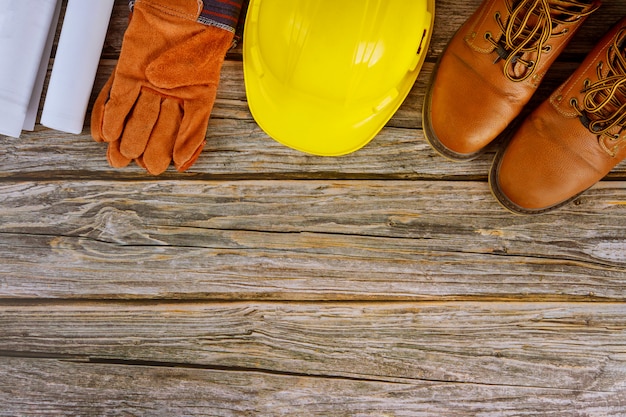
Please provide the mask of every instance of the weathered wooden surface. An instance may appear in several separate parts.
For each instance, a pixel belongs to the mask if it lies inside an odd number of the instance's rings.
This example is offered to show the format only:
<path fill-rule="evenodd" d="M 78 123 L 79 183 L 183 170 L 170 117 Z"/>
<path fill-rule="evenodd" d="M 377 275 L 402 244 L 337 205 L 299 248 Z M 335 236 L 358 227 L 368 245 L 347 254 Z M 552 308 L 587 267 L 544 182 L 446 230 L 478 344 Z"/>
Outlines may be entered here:
<path fill-rule="evenodd" d="M 93 298 L 199 297 L 210 293 L 212 298 L 333 299 L 420 299 L 486 297 L 566 299 L 573 296 L 626 301 L 626 203 L 626 185 L 622 182 L 606 182 L 591 190 L 575 205 L 547 216 L 521 217 L 510 215 L 493 202 L 485 183 L 468 181 L 443 184 L 425 181 L 149 181 L 144 182 L 68 181 L 0 183 L 1 254 L 4 261 L 0 275 L 0 297 Z M 29 250 L 15 251 L 16 246 L 26 246 Z"/>
<path fill-rule="evenodd" d="M 149 415 L 272 416 L 381 416 L 404 417 L 423 416 L 474 416 L 478 415 L 501 416 L 539 415 L 550 416 L 594 416 L 621 417 L 625 399 L 623 392 L 589 391 L 536 387 L 486 386 L 482 384 L 415 380 L 399 382 L 332 378 L 309 375 L 290 375 L 246 369 L 228 370 L 146 365 L 133 366 L 111 363 L 85 363 L 57 360 L 12 358 L 0 358 L 0 372 L 15 378 L 10 385 L 6 379 L 0 380 L 0 390 L 8 394 L 3 400 L 4 409 L 13 410 L 21 416 L 64 415 L 104 415 L 108 416 Z M 21 401 L 25 392 L 30 392 L 31 404 Z M 12 416 L 16 414 L 0 410 L 1 416 Z"/>
<path fill-rule="evenodd" d="M 421 380 L 610 392 L 626 388 L 626 344 L 622 305 L 618 303 L 519 303 L 515 302 L 393 303 L 344 303 L 306 304 L 246 301 L 229 303 L 202 302 L 192 303 L 81 303 L 66 305 L 57 303 L 21 304 L 5 307 L 0 325 L 0 341 L 4 352 L 27 352 L 32 355 L 55 354 L 75 360 L 110 361 L 123 360 L 194 366 L 256 369 L 280 373 L 368 380 L 402 381 Z"/>
<path fill-rule="evenodd" d="M 432 152 L 421 132 L 422 95 L 438 55 L 463 20 L 478 6 L 480 0 L 438 0 L 435 29 L 428 59 L 411 94 L 382 132 L 367 147 L 342 158 L 313 157 L 285 148 L 267 137 L 252 119 L 246 104 L 240 46 L 228 55 L 207 136 L 208 145 L 197 163 L 184 175 L 171 170 L 155 178 L 138 168 L 112 169 L 106 163 L 103 146 L 90 139 L 88 125 L 82 135 L 68 135 L 39 126 L 19 139 L 0 138 L 0 416 L 86 415 L 357 416 L 626 416 L 626 163 L 619 164 L 608 177 L 561 211 L 534 217 L 513 216 L 500 207 L 490 193 L 485 179 L 495 148 L 471 163 L 451 163 Z M 573 71 L 598 38 L 626 12 L 626 2 L 609 1 L 589 19 L 551 71 L 529 108 L 536 104 Z M 116 2 L 92 99 L 115 66 L 127 20 L 126 0 Z"/>
<path fill-rule="evenodd" d="M 470 303 L 317 304 L 257 303 L 203 304 L 126 304 L 30 305 L 6 307 L 0 329 L 0 341 L 5 350 L 0 369 L 15 382 L 0 384 L 0 399 L 22 415 L 32 406 L 15 400 L 24 390 L 51 410 L 77 411 L 76 404 L 89 397 L 103 414 L 153 413 L 162 408 L 176 414 L 246 415 L 253 411 L 262 415 L 312 415 L 427 415 L 517 414 L 538 412 L 559 415 L 595 415 L 595 409 L 617 416 L 626 402 L 625 380 L 626 370 L 624 310 L 620 304 Z M 51 351 L 59 357 L 50 359 Z"/>

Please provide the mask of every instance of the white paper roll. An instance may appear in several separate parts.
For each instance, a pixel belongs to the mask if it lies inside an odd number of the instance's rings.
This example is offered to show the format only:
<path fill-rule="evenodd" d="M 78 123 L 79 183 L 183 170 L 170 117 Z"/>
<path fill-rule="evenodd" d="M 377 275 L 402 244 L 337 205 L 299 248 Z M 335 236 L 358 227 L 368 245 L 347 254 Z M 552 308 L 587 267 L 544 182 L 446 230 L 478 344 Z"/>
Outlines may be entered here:
<path fill-rule="evenodd" d="M 114 0 L 69 0 L 68 3 L 42 113 L 41 124 L 54 129 L 75 134 L 81 133 L 89 100 L 93 86 L 113 6 Z"/>
<path fill-rule="evenodd" d="M 46 43 L 40 61 L 40 65 L 34 85 L 27 111 L 23 127 L 22 130 L 33 131 L 35 126 L 37 113 L 39 109 L 44 83 L 48 68 L 51 52 L 60 14 L 62 2 L 61 0 L 57 0 L 57 4 L 51 23 Z"/>
<path fill-rule="evenodd" d="M 25 120 L 27 110 L 32 94 L 33 88 L 40 66 L 42 56 L 56 7 L 57 0 L 0 0 L 0 68 L 0 134 L 19 137 Z"/>

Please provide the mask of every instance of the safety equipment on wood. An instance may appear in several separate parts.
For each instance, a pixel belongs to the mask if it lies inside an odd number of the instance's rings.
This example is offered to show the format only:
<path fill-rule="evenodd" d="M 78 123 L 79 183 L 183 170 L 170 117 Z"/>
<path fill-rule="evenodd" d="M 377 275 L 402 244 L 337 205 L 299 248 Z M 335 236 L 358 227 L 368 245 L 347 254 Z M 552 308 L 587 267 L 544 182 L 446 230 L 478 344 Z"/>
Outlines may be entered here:
<path fill-rule="evenodd" d="M 166 0 L 135 0 L 133 6 L 132 16 L 125 34 L 118 63 L 109 81 L 102 90 L 92 112 L 92 135 L 95 140 L 109 142 L 108 159 L 113 167 L 122 167 L 135 160 L 153 174 L 160 174 L 173 162 L 178 171 L 185 171 L 195 162 L 204 147 L 207 127 L 215 99 L 221 69 L 226 53 L 231 46 L 243 0 L 220 1 L 216 0 L 181 0 L 174 2 Z"/>
<path fill-rule="evenodd" d="M 301 151 L 317 155 L 334 156 L 350 153 L 367 144 L 394 114 L 412 88 L 426 55 L 431 34 L 434 15 L 434 0 L 377 0 L 373 1 L 301 0 L 252 0 L 246 18 L 243 53 L 245 84 L 249 106 L 254 119 L 267 134 L 282 144 Z"/>
<path fill-rule="evenodd" d="M 497 154 L 490 175 L 490 182 L 493 193 L 504 206 L 515 213 L 526 214 L 542 213 L 564 205 L 603 178 L 612 168 L 626 157 L 626 18 L 622 18 L 587 56 L 576 71 L 545 101 L 525 120 L 505 149 Z"/>
<path fill-rule="evenodd" d="M 571 39 L 586 17 L 600 6 L 600 0 L 521 0 L 514 2 L 507 0 L 485 0 L 456 33 L 440 58 L 428 87 L 423 108 L 424 135 L 436 151 L 451 160 L 469 160 L 479 155 L 489 143 L 498 138 L 520 113 L 540 84 L 548 69 Z"/>

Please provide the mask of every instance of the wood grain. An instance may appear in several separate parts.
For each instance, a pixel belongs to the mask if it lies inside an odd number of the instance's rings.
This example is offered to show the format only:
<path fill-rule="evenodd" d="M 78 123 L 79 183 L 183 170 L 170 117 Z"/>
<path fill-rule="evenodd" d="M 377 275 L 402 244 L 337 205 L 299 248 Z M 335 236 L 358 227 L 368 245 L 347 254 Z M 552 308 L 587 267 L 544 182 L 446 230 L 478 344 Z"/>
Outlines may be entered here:
<path fill-rule="evenodd" d="M 293 376 L 243 370 L 237 372 L 177 367 L 130 366 L 110 364 L 89 364 L 55 360 L 0 358 L 0 372 L 11 377 L 0 380 L 0 399 L 3 405 L 0 416 L 46 416 L 67 415 L 138 416 L 173 415 L 230 417 L 271 416 L 353 417 L 396 417 L 465 416 L 488 417 L 496 415 L 501 417 L 528 416 L 592 416 L 621 417 L 626 400 L 624 392 L 587 391 L 533 387 L 497 386 L 491 387 L 478 384 L 444 384 L 433 381 L 404 381 L 399 383 L 337 379 L 301 375 Z"/>
<path fill-rule="evenodd" d="M 610 303 L 451 303 L 343 303 L 307 304 L 246 302 L 242 303 L 152 303 L 148 304 L 84 303 L 73 305 L 42 303 L 0 306 L 0 345 L 5 352 L 27 352 L 32 356 L 53 358 L 57 355 L 77 360 L 142 362 L 215 368 L 240 368 L 277 373 L 391 382 L 437 381 L 442 384 L 463 383 L 587 391 L 620 392 L 626 388 L 626 328 L 623 305 Z"/>
<path fill-rule="evenodd" d="M 625 299 L 626 284 L 626 196 L 622 182 L 609 182 L 598 185 L 570 207 L 548 215 L 532 217 L 511 216 L 494 202 L 485 184 L 466 182 L 374 181 L 319 181 L 171 181 L 115 183 L 92 181 L 25 182 L 0 184 L 0 258 L 0 296 L 5 297 L 140 297 L 316 299 L 470 297 L 576 297 Z"/>

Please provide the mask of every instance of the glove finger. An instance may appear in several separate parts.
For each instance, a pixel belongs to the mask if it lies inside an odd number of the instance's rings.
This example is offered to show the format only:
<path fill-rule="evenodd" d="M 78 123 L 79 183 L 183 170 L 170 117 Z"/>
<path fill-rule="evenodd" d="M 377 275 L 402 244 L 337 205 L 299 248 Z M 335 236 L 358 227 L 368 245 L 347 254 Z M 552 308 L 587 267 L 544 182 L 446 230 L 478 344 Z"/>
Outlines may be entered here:
<path fill-rule="evenodd" d="M 131 83 L 123 81 L 119 81 L 119 76 L 112 83 L 109 100 L 105 103 L 102 121 L 102 128 L 101 130 L 104 141 L 109 142 L 117 140 L 121 137 L 127 117 L 133 108 L 138 98 L 141 91 L 141 86 L 139 82 Z"/>
<path fill-rule="evenodd" d="M 143 160 L 143 155 L 142 155 L 134 160 L 137 165 L 142 168 L 147 170 L 147 168 Z"/>
<path fill-rule="evenodd" d="M 107 150 L 107 159 L 111 167 L 117 168 L 121 168 L 126 167 L 130 162 L 132 160 L 122 155 L 119 149 L 120 145 L 120 141 L 114 141 L 109 143 Z"/>
<path fill-rule="evenodd" d="M 144 89 L 140 94 L 134 107 L 126 122 L 122 135 L 121 140 L 120 152 L 127 158 L 134 159 L 140 156 L 144 151 L 159 115 L 161 103 L 161 96 L 154 93 L 148 90 Z"/>
<path fill-rule="evenodd" d="M 213 105 L 215 96 L 215 91 L 209 100 L 198 100 L 186 101 L 184 104 L 184 114 L 174 148 L 173 154 L 173 158 L 176 169 L 180 172 L 187 170 L 195 161 L 198 157 L 206 143 L 206 134 L 208 122 Z"/>
<path fill-rule="evenodd" d="M 177 135 L 181 124 L 182 117 L 182 113 L 178 100 L 166 99 L 162 102 L 160 115 L 151 136 L 145 151 L 142 157 L 142 161 L 147 171 L 154 175 L 158 175 L 165 171 L 169 166 L 173 156 L 173 150 Z"/>
<path fill-rule="evenodd" d="M 104 142 L 104 137 L 102 133 L 102 128 L 105 104 L 109 98 L 111 88 L 114 78 L 114 72 L 113 72 L 101 90 L 93 105 L 91 116 L 91 134 L 93 139 L 98 142 Z"/>

